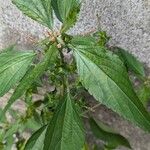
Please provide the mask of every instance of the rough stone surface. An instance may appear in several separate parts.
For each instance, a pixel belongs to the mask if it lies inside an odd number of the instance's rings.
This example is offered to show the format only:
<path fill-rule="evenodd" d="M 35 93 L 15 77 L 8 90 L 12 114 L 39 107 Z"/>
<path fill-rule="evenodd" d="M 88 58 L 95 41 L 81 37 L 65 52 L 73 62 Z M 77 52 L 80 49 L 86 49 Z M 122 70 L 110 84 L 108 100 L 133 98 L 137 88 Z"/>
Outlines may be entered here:
<path fill-rule="evenodd" d="M 76 34 L 84 34 L 96 30 L 100 25 L 102 29 L 107 31 L 112 38 L 111 44 L 115 45 L 120 46 L 127 49 L 137 56 L 142 62 L 144 62 L 150 66 L 150 24 L 150 0 L 83 0 L 82 11 L 80 15 L 78 23 L 76 25 L 70 32 Z M 16 9 L 16 7 L 11 4 L 11 0 L 0 0 L 0 25 L 1 23 L 0 30 L 0 47 L 3 47 L 10 43 L 16 42 L 22 46 L 25 48 L 29 48 L 33 41 L 31 38 L 37 39 L 44 36 L 46 29 L 40 25 L 36 23 L 30 19 L 22 15 L 20 11 Z M 96 16 L 98 14 L 100 18 L 99 22 Z M 24 44 L 20 44 L 20 43 L 24 42 Z"/>
<path fill-rule="evenodd" d="M 134 149 L 132 150 L 150 150 L 150 135 L 147 133 L 146 133 L 140 129 L 129 122 L 121 118 L 116 114 L 110 110 L 103 106 L 101 106 L 97 108 L 93 114 L 97 120 L 101 120 L 112 127 L 114 129 L 129 140 L 132 148 Z M 88 138 L 89 136 L 89 142 L 91 142 L 96 143 L 100 145 L 102 143 L 98 141 L 95 142 L 95 139 L 91 138 L 92 137 L 89 133 Z M 126 148 L 120 147 L 116 150 L 129 150 Z"/>
<path fill-rule="evenodd" d="M 113 45 L 120 46 L 131 51 L 135 55 L 143 62 L 147 64 L 150 68 L 150 0 L 83 0 L 82 10 L 79 18 L 78 22 L 73 29 L 71 29 L 70 33 L 75 34 L 86 34 L 94 31 L 100 27 L 108 33 L 112 38 L 110 44 Z M 0 0 L 0 49 L 6 47 L 10 44 L 16 43 L 20 49 L 32 49 L 35 41 L 45 36 L 47 29 L 27 17 L 24 16 L 16 7 L 11 4 L 11 0 Z M 139 129 L 134 127 L 129 123 L 120 118 L 109 111 L 102 107 L 96 110 L 97 118 L 102 118 L 116 128 L 120 132 L 128 138 L 130 139 L 134 150 L 150 150 L 150 136 Z M 58 30 L 60 24 L 55 20 L 57 27 Z M 99 21 L 96 17 L 97 13 L 100 18 Z M 120 150 L 124 150 L 122 147 Z"/>

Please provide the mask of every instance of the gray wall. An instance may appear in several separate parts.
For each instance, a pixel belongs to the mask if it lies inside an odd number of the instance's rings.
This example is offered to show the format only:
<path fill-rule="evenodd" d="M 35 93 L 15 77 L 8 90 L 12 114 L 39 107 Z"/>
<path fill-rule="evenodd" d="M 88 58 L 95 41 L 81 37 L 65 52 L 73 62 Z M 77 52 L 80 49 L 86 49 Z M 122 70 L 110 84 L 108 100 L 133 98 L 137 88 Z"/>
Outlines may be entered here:
<path fill-rule="evenodd" d="M 147 63 L 150 67 L 150 7 L 150 0 L 83 0 L 82 11 L 78 22 L 75 27 L 71 31 L 71 33 L 78 34 L 84 34 L 96 30 L 99 24 L 101 24 L 102 29 L 107 31 L 112 38 L 111 44 L 115 45 L 120 46 L 127 49 L 137 56 L 141 61 Z M 0 15 L 0 23 L 4 25 L 0 27 L 1 32 L 0 35 L 0 47 L 6 46 L 9 42 L 10 43 L 18 41 L 18 45 L 21 42 L 26 43 L 21 45 L 25 46 L 25 48 L 32 44 L 32 41 L 29 40 L 29 37 L 34 36 L 32 37 L 38 38 L 42 36 L 45 29 L 41 26 L 30 19 L 22 15 L 20 11 L 17 10 L 15 6 L 12 5 L 10 0 L 0 0 L 0 8 L 1 6 L 0 13 L 3 15 Z M 96 14 L 100 15 L 102 20 L 98 21 L 97 19 Z"/>
<path fill-rule="evenodd" d="M 130 51 L 138 57 L 141 61 L 145 63 L 150 67 L 150 0 L 83 0 L 82 12 L 81 12 L 78 23 L 76 25 L 70 32 L 74 34 L 85 34 L 95 30 L 98 28 L 98 25 L 101 25 L 102 29 L 107 31 L 112 38 L 110 44 L 120 46 Z M 12 5 L 10 0 L 0 0 L 0 48 L 5 47 L 12 43 L 17 42 L 18 46 L 22 49 L 33 49 L 33 40 L 31 39 L 37 40 L 43 36 L 47 29 L 43 27 L 37 23 L 26 17 L 22 15 L 20 11 L 16 9 L 16 7 Z M 97 110 L 97 117 L 102 119 L 106 121 L 111 124 L 117 129 L 124 135 L 131 140 L 131 143 L 135 150 L 150 150 L 150 135 L 145 133 L 141 130 L 131 125 L 131 124 L 115 115 L 107 111 L 103 108 Z M 100 15 L 102 20 L 97 20 L 96 14 Z M 57 27 L 60 26 L 56 20 Z"/>

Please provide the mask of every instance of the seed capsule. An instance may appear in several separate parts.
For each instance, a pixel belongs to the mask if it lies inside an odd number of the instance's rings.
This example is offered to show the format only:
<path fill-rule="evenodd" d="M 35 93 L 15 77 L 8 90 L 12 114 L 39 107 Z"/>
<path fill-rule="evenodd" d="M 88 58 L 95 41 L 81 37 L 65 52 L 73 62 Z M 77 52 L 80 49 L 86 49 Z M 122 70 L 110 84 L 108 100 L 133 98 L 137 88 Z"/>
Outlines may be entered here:
<path fill-rule="evenodd" d="M 60 43 L 57 45 L 57 49 L 58 47 L 59 49 L 63 47 L 62 46 Z"/>

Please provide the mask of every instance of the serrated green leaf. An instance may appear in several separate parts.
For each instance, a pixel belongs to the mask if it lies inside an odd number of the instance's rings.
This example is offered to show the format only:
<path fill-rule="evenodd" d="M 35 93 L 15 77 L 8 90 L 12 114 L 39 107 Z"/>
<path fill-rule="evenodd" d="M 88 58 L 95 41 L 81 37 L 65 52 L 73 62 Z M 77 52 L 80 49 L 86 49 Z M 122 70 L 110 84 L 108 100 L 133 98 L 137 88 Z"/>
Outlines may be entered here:
<path fill-rule="evenodd" d="M 53 25 L 53 18 L 52 13 L 51 0 L 12 0 L 13 4 L 14 4 L 26 15 L 34 20 L 51 29 L 52 29 Z"/>
<path fill-rule="evenodd" d="M 32 61 L 35 55 L 33 52 L 27 52 L 9 51 L 5 51 L 7 52 L 0 53 L 0 97 L 1 97 L 13 87 L 17 82 L 21 80 L 22 76 L 23 77 Z"/>
<path fill-rule="evenodd" d="M 109 132 L 113 129 L 110 128 L 106 125 L 101 122 L 97 123 L 97 121 L 96 121 L 92 118 L 90 118 L 90 125 L 91 129 L 95 136 L 101 140 L 102 140 L 110 147 L 114 149 L 121 145 L 121 146 L 125 146 L 126 147 L 131 148 L 130 144 L 129 144 L 128 140 L 119 134 L 114 132 Z"/>
<path fill-rule="evenodd" d="M 52 0 L 52 5 L 56 15 L 59 20 L 63 23 L 62 32 L 64 32 L 74 25 L 77 19 L 78 14 L 80 10 L 80 4 L 79 0 Z"/>
<path fill-rule="evenodd" d="M 124 65 L 117 56 L 113 54 L 109 51 L 105 51 L 100 48 L 101 47 L 91 46 L 92 47 L 86 46 L 87 45 L 81 47 L 77 45 L 72 45 L 71 48 L 73 49 L 75 58 L 77 63 L 78 73 L 80 77 L 80 79 L 84 87 L 88 90 L 90 94 L 94 96 L 96 100 L 97 100 L 122 116 L 128 120 L 136 124 L 142 128 L 148 131 L 150 131 L 150 116 L 143 106 L 142 104 L 136 95 L 133 89 Z"/>
<path fill-rule="evenodd" d="M 144 77 L 145 75 L 144 66 L 143 65 L 137 58 L 127 51 L 123 50 L 125 49 L 117 48 L 118 52 L 120 55 L 121 59 L 123 59 L 123 60 L 129 69 L 131 70 L 136 74 L 140 75 Z"/>
<path fill-rule="evenodd" d="M 44 150 L 54 150 L 52 149 L 59 150 L 81 150 L 84 144 L 84 139 L 83 126 L 78 113 L 76 109 L 76 107 L 74 103 L 71 99 L 69 95 L 68 95 L 65 100 L 60 100 L 60 104 L 59 104 L 53 117 L 48 126 L 46 133 L 44 144 Z"/>
<path fill-rule="evenodd" d="M 23 150 L 43 150 L 44 145 L 44 141 L 46 129 L 47 126 L 44 126 L 42 127 L 38 130 L 30 137 L 25 146 L 25 149 Z"/>
<path fill-rule="evenodd" d="M 53 45 L 51 46 L 50 47 L 45 55 L 45 56 L 43 60 L 43 61 L 38 64 L 25 75 L 22 79 L 20 83 L 15 90 L 13 94 L 9 100 L 3 111 L 4 112 L 0 114 L 3 115 L 6 113 L 6 112 L 14 102 L 24 94 L 27 89 L 29 89 L 32 84 L 33 83 L 40 77 L 49 66 L 49 64 L 52 62 L 50 61 L 56 58 L 56 52 L 57 50 L 55 46 Z"/>

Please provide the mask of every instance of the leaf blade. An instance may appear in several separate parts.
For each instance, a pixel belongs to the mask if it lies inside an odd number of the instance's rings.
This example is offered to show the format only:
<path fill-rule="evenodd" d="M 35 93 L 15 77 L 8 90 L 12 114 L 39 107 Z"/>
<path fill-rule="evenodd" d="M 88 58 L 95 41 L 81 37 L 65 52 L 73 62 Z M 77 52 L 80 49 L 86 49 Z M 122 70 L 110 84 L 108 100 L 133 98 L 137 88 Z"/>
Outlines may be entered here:
<path fill-rule="evenodd" d="M 89 91 L 90 94 L 94 96 L 94 98 L 123 117 L 128 120 L 139 126 L 147 131 L 150 131 L 150 116 L 139 100 L 135 93 L 133 89 L 124 65 L 117 56 L 108 51 L 105 51 L 99 47 L 93 46 L 90 47 L 85 45 L 81 47 L 79 47 L 79 49 L 77 45 L 73 45 L 74 52 L 74 56 L 76 60 L 77 63 L 78 73 L 80 77 L 81 82 L 85 88 Z"/>
<path fill-rule="evenodd" d="M 12 2 L 26 15 L 34 20 L 51 29 L 52 29 L 53 25 L 52 11 L 51 4 L 51 0 L 24 0 L 26 1 L 22 0 L 13 0 Z"/>
<path fill-rule="evenodd" d="M 38 130 L 30 137 L 25 146 L 25 150 L 36 150 L 34 149 L 38 150 L 42 150 L 43 149 L 43 145 L 45 136 L 46 128 L 48 126 L 44 126 L 42 127 Z"/>
<path fill-rule="evenodd" d="M 75 107 L 75 106 L 70 98 L 70 96 L 66 96 L 68 97 L 63 101 L 62 99 L 58 107 L 58 109 L 54 115 L 49 125 L 48 126 L 45 139 L 44 146 L 44 150 L 49 150 L 53 149 L 58 150 L 71 150 L 69 149 L 75 150 L 83 148 L 84 142 L 83 126 L 82 124 L 79 116 Z"/>
<path fill-rule="evenodd" d="M 57 50 L 55 46 L 53 45 L 51 46 L 50 47 L 48 51 L 47 50 L 46 56 L 41 63 L 37 64 L 37 66 L 29 71 L 23 78 L 20 83 L 15 90 L 13 94 L 6 105 L 1 114 L 2 117 L 6 112 L 16 100 L 22 96 L 27 89 L 31 86 L 33 82 L 37 80 L 44 72 L 48 67 L 52 59 L 54 59 L 53 56 L 56 57 L 56 52 Z"/>
<path fill-rule="evenodd" d="M 26 72 L 33 59 L 35 55 L 34 53 L 30 52 L 22 52 L 12 51 L 8 51 L 0 54 L 0 97 L 1 97 L 13 87 L 16 83 L 20 81 Z"/>
<path fill-rule="evenodd" d="M 77 0 L 53 0 L 52 3 L 53 8 L 57 17 L 63 24 L 61 31 L 64 32 L 68 30 L 68 29 L 74 25 L 77 19 L 78 14 L 80 10 L 80 2 Z"/>

